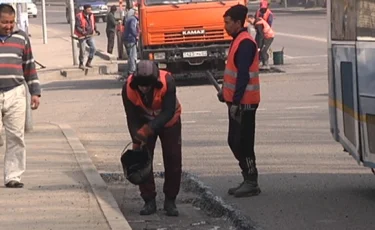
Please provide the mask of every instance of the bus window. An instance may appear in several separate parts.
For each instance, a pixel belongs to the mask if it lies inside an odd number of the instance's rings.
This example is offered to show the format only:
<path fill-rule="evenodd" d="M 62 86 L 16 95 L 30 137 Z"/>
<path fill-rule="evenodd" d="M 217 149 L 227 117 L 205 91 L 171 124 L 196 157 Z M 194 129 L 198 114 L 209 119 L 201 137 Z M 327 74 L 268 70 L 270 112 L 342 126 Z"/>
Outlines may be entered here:
<path fill-rule="evenodd" d="M 358 40 L 375 40 L 375 0 L 357 0 L 357 13 L 358 11 L 357 18 L 357 34 Z"/>
<path fill-rule="evenodd" d="M 331 40 L 352 41 L 356 41 L 356 0 L 331 0 L 331 22 L 332 26 L 331 33 Z M 345 4 L 342 3 L 345 2 Z"/>

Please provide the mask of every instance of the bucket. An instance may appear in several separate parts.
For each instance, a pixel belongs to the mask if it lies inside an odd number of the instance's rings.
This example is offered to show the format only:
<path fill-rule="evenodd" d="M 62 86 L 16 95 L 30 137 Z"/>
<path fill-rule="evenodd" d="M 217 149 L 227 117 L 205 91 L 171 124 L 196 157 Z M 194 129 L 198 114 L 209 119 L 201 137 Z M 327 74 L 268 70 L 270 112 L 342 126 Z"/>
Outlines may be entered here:
<path fill-rule="evenodd" d="M 273 61 L 274 65 L 283 65 L 284 63 L 284 51 L 283 53 L 284 47 L 281 51 L 277 51 L 273 52 Z"/>

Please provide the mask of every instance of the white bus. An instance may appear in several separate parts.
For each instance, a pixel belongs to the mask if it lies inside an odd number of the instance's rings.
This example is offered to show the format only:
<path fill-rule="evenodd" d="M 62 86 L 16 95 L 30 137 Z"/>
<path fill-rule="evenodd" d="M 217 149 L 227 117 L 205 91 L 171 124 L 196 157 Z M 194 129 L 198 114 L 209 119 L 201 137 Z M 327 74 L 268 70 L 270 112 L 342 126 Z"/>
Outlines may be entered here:
<path fill-rule="evenodd" d="M 333 138 L 343 146 L 344 150 L 348 152 L 357 160 L 358 164 L 371 168 L 374 173 L 375 165 L 375 0 L 328 0 L 327 5 L 328 31 L 328 55 L 329 105 L 330 127 Z"/>

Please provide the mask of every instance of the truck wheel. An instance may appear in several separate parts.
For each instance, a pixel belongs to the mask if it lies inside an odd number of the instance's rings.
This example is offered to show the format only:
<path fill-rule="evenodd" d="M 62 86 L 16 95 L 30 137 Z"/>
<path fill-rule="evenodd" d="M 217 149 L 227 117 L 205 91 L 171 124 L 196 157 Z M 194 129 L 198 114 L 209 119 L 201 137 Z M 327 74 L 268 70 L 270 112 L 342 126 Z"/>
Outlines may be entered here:
<path fill-rule="evenodd" d="M 96 24 L 97 23 L 99 22 L 99 18 L 96 17 L 95 20 Z"/>
<path fill-rule="evenodd" d="M 107 22 L 107 17 L 105 16 L 106 17 L 102 17 L 102 21 L 105 22 Z"/>

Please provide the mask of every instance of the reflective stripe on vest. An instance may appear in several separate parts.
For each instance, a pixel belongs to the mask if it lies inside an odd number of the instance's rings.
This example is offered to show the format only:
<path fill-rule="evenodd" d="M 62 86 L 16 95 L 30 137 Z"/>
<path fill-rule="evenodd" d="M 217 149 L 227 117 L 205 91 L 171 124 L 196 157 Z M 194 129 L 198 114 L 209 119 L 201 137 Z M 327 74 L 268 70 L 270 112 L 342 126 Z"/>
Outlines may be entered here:
<path fill-rule="evenodd" d="M 83 31 L 85 31 L 87 26 L 87 22 L 86 17 L 85 17 L 83 12 L 81 12 L 76 15 L 80 18 L 81 24 Z M 94 16 L 92 13 L 90 16 L 91 27 L 92 25 L 92 30 L 94 30 L 95 25 L 95 21 Z M 74 33 L 76 36 L 80 37 L 85 36 L 81 33 L 76 29 L 75 28 Z"/>
<path fill-rule="evenodd" d="M 237 75 L 238 69 L 236 68 L 234 58 L 235 58 L 235 54 L 239 46 L 240 42 L 247 39 L 252 41 L 255 45 L 256 43 L 249 33 L 247 31 L 243 31 L 233 40 L 228 54 L 227 63 L 224 71 L 223 86 L 223 97 L 226 102 L 233 102 L 233 98 L 235 90 L 237 79 Z M 260 101 L 260 96 L 259 73 L 259 54 L 257 46 L 257 48 L 255 57 L 249 69 L 250 78 L 246 87 L 245 92 L 240 102 L 240 103 L 244 105 L 251 104 L 258 104 Z"/>
<path fill-rule="evenodd" d="M 263 30 L 264 36 L 266 39 L 273 38 L 274 38 L 274 33 L 273 29 L 269 26 L 268 22 L 266 22 L 263 18 L 259 18 L 259 21 L 255 23 L 258 24 L 259 26 L 259 24 L 263 25 Z"/>
<path fill-rule="evenodd" d="M 133 75 L 130 75 L 127 80 L 126 90 L 128 99 L 136 106 L 141 108 L 145 113 L 141 115 L 150 120 L 156 119 L 154 118 L 159 115 L 162 110 L 162 101 L 167 91 L 167 78 L 168 72 L 160 70 L 160 75 L 159 79 L 163 86 L 161 89 L 154 89 L 154 94 L 152 103 L 151 108 L 145 106 L 138 91 L 131 88 L 130 85 L 133 79 Z M 175 113 L 171 120 L 166 123 L 165 127 L 171 127 L 179 120 L 182 109 L 180 103 L 176 97 L 176 107 Z"/>

